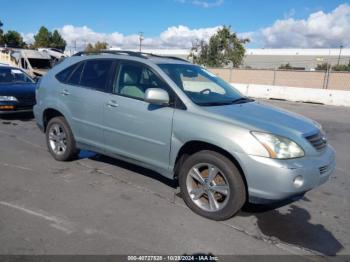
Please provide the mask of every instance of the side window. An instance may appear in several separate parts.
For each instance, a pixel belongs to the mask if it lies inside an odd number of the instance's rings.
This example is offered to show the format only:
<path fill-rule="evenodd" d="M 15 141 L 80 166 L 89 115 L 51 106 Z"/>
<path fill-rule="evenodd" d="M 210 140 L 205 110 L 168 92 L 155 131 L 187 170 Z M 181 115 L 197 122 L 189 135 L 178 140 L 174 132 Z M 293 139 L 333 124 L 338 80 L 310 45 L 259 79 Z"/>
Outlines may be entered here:
<path fill-rule="evenodd" d="M 149 88 L 164 88 L 165 84 L 148 68 L 140 64 L 121 64 L 118 78 L 114 84 L 114 92 L 121 95 L 130 97 L 135 98 L 140 100 L 144 100 L 145 91 Z"/>
<path fill-rule="evenodd" d="M 101 59 L 100 60 L 96 59 L 97 60 L 90 60 L 86 61 L 80 83 L 81 86 L 89 87 L 90 88 L 101 91 L 107 91 L 107 85 L 109 73 L 112 66 L 113 60 Z"/>
<path fill-rule="evenodd" d="M 79 66 L 75 66 L 72 73 L 66 82 L 69 84 L 74 85 L 79 85 L 80 83 L 81 75 L 84 68 L 84 62 L 82 62 L 77 65 Z"/>
<path fill-rule="evenodd" d="M 56 79 L 61 82 L 64 83 L 66 83 L 68 79 L 68 78 L 77 66 L 77 64 L 73 64 L 75 65 L 70 66 L 67 68 L 63 70 L 57 74 L 56 75 Z"/>

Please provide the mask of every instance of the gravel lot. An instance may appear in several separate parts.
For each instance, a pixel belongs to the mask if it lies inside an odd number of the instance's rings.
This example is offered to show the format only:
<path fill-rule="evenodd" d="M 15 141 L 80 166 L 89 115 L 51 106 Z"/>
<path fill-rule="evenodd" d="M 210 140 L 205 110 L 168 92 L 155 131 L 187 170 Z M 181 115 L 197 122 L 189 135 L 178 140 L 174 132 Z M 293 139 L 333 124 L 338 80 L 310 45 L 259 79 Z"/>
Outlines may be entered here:
<path fill-rule="evenodd" d="M 249 207 L 230 220 L 222 222 L 214 222 L 198 216 L 191 212 L 177 195 L 177 191 L 173 182 L 165 179 L 151 171 L 103 156 L 83 151 L 80 159 L 69 163 L 56 162 L 47 152 L 44 135 L 37 128 L 31 116 L 17 116 L 0 119 L 0 254 L 176 254 L 211 253 L 215 255 L 232 254 L 350 254 L 350 192 L 349 188 L 350 158 L 350 108 L 275 101 L 264 101 L 313 118 L 321 123 L 328 134 L 330 143 L 335 147 L 337 154 L 337 167 L 330 180 L 322 186 L 306 194 L 304 199 L 280 208 L 267 210 L 259 207 Z"/>

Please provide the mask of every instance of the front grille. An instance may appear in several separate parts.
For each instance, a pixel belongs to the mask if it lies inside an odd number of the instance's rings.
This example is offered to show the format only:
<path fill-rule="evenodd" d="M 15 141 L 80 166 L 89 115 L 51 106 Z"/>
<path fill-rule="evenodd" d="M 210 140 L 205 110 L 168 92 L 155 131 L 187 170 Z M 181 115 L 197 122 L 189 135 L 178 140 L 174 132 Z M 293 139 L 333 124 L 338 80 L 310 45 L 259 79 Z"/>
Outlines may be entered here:
<path fill-rule="evenodd" d="M 327 172 L 329 167 L 328 165 L 324 166 L 323 166 L 319 168 L 319 171 L 321 175 Z"/>
<path fill-rule="evenodd" d="M 325 136 L 322 132 L 319 132 L 315 134 L 310 136 L 305 137 L 313 146 L 316 150 L 320 151 L 326 147 L 327 145 L 327 140 Z"/>
<path fill-rule="evenodd" d="M 33 109 L 33 106 L 16 106 L 15 110 L 29 110 Z"/>

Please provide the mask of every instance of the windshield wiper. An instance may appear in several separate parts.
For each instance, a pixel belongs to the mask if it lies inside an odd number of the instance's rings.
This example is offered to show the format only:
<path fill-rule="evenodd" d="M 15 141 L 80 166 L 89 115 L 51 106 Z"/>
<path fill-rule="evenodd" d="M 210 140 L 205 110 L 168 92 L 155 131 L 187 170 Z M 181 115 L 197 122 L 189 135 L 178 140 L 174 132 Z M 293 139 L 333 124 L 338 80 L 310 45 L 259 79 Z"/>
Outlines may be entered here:
<path fill-rule="evenodd" d="M 228 105 L 232 104 L 232 101 L 220 101 L 216 102 L 209 102 L 197 103 L 198 105 L 203 106 L 215 106 L 224 105 Z"/>
<path fill-rule="evenodd" d="M 237 99 L 232 101 L 231 103 L 234 104 L 238 104 L 243 103 L 252 102 L 255 100 L 246 97 L 242 97 Z"/>
<path fill-rule="evenodd" d="M 253 102 L 254 100 L 249 98 L 243 97 L 237 99 L 228 101 L 219 101 L 209 102 L 197 103 L 198 105 L 203 106 L 216 106 L 225 105 L 238 104 L 250 102 Z"/>

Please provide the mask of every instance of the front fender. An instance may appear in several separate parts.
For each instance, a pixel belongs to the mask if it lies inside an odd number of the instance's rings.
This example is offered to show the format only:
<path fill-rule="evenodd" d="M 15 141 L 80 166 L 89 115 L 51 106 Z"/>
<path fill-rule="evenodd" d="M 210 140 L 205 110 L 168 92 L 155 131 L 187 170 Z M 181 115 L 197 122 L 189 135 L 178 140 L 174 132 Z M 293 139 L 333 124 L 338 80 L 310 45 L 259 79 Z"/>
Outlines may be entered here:
<path fill-rule="evenodd" d="M 205 142 L 220 148 L 227 152 L 239 161 L 239 154 L 266 154 L 265 150 L 256 140 L 247 129 L 222 121 L 187 111 L 177 110 L 174 115 L 173 130 L 172 134 L 170 159 L 169 163 L 171 168 L 174 168 L 177 157 L 182 147 L 187 143 L 193 141 Z"/>

